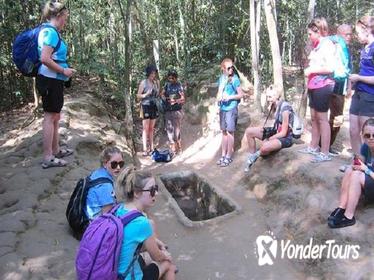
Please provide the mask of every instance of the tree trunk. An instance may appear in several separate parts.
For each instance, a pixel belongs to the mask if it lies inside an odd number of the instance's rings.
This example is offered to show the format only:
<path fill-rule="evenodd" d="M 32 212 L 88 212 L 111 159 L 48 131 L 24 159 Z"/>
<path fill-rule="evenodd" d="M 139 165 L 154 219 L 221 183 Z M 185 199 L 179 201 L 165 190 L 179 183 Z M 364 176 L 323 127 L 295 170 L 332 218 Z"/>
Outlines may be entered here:
<path fill-rule="evenodd" d="M 256 6 L 260 6 L 262 2 L 254 0 L 250 0 L 249 7 L 250 22 L 251 52 L 252 63 L 253 79 L 254 88 L 253 86 L 255 101 L 256 108 L 261 108 L 261 101 L 260 84 L 259 61 L 259 46 L 257 45 L 259 33 L 256 27 L 256 19 L 255 14 Z"/>
<path fill-rule="evenodd" d="M 307 89 L 308 91 L 307 84 L 307 79 L 305 79 L 304 84 L 304 93 L 303 91 L 302 97 L 300 101 L 300 106 L 299 114 L 301 118 L 305 118 L 307 109 Z M 309 24 L 314 17 L 314 15 L 316 0 L 309 0 L 308 11 L 308 19 L 307 24 Z M 305 46 L 304 53 L 305 51 L 304 56 L 307 56 L 309 53 L 309 51 L 305 49 L 308 49 Z"/>
<path fill-rule="evenodd" d="M 270 41 L 272 55 L 273 67 L 273 77 L 275 90 L 279 93 L 283 99 L 284 97 L 283 79 L 282 70 L 282 64 L 279 45 L 278 36 L 276 26 L 276 13 L 275 0 L 264 0 L 264 7 L 267 25 Z"/>
<path fill-rule="evenodd" d="M 131 13 L 130 15 L 132 0 L 127 0 L 126 11 L 125 15 L 121 4 L 121 0 L 118 0 L 118 2 L 124 24 L 125 50 L 124 89 L 125 113 L 125 117 L 124 121 L 125 127 L 125 135 L 129 145 L 133 153 L 135 153 L 135 146 L 134 137 L 135 137 L 133 128 L 134 124 L 133 119 L 131 101 L 131 66 L 130 68 L 132 58 L 131 57 L 131 36 L 132 32 L 131 25 Z"/>

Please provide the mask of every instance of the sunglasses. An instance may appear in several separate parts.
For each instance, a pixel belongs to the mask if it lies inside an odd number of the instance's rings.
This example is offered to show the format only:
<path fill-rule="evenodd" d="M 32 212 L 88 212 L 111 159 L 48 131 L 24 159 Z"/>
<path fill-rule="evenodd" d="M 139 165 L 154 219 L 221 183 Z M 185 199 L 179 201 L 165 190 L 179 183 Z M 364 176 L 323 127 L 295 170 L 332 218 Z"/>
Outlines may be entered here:
<path fill-rule="evenodd" d="M 364 135 L 363 133 L 363 138 L 367 139 L 371 138 L 369 139 L 374 139 L 374 134 L 366 133 Z"/>
<path fill-rule="evenodd" d="M 234 69 L 234 66 L 229 66 L 231 67 L 227 67 L 227 71 L 232 70 L 230 69 Z"/>
<path fill-rule="evenodd" d="M 119 166 L 121 168 L 123 168 L 124 164 L 125 164 L 124 161 L 118 161 L 120 162 L 114 161 L 113 160 L 110 164 L 111 168 L 114 169 L 115 169 Z"/>
<path fill-rule="evenodd" d="M 148 192 L 149 190 L 151 197 L 154 197 L 156 193 L 156 190 L 158 193 L 158 185 L 155 185 L 153 186 L 149 189 L 144 189 L 140 191 L 143 192 Z"/>

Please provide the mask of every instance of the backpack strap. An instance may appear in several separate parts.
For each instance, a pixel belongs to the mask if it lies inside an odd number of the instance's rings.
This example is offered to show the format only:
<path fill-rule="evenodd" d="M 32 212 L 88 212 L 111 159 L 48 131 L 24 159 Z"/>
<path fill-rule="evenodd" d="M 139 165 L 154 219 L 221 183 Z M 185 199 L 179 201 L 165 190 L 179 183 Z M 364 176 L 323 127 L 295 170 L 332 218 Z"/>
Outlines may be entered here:
<path fill-rule="evenodd" d="M 132 259 L 129 265 L 124 273 L 118 275 L 120 280 L 125 280 L 125 279 L 130 272 L 130 268 L 131 270 L 131 279 L 134 280 L 135 280 L 134 265 L 136 260 L 138 260 L 143 243 L 140 243 L 137 247 L 135 251 Z"/>
<path fill-rule="evenodd" d="M 138 260 L 143 243 L 142 241 L 137 247 L 135 251 L 132 259 L 130 263 L 125 272 L 119 275 L 120 280 L 121 279 L 125 279 L 128 274 L 129 274 L 131 269 L 131 279 L 135 280 L 134 269 L 134 265 L 136 260 Z M 123 222 L 124 227 L 132 221 L 138 217 L 143 215 L 140 211 L 136 210 L 132 210 L 125 214 L 124 216 L 120 217 L 122 224 Z M 113 208 L 118 209 L 120 204 L 119 204 Z"/>
<path fill-rule="evenodd" d="M 54 49 L 53 53 L 54 53 L 60 48 L 61 44 L 61 38 L 58 30 L 53 25 L 47 24 L 42 24 L 40 31 L 44 29 L 45 28 L 50 28 L 54 29 L 57 34 L 58 38 L 58 42 L 55 48 Z"/>
<path fill-rule="evenodd" d="M 92 180 L 91 181 L 90 176 L 89 176 L 85 179 L 88 180 L 89 186 L 89 188 L 96 186 L 100 184 L 109 183 L 113 185 L 113 181 L 110 179 L 106 177 L 102 177 Z"/>

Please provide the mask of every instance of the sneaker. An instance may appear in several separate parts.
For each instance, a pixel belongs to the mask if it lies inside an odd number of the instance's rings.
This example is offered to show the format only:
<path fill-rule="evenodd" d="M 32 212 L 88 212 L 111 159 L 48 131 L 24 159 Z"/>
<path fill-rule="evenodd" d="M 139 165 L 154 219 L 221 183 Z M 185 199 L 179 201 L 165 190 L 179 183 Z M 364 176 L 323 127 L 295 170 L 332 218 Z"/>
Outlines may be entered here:
<path fill-rule="evenodd" d="M 221 164 L 225 159 L 225 158 L 223 155 L 216 163 L 217 165 L 221 165 Z"/>
<path fill-rule="evenodd" d="M 343 172 L 344 174 L 345 172 L 348 168 L 350 168 L 351 165 L 343 165 L 339 167 L 339 171 Z"/>
<path fill-rule="evenodd" d="M 247 160 L 246 162 L 246 166 L 244 170 L 246 172 L 248 172 L 250 167 L 251 167 L 258 158 L 260 156 L 256 153 L 251 154 L 249 155 Z"/>
<path fill-rule="evenodd" d="M 304 154 L 308 154 L 317 155 L 319 152 L 319 147 L 315 148 L 312 148 L 308 146 L 305 148 L 297 151 Z"/>
<path fill-rule="evenodd" d="M 343 217 L 340 219 L 335 219 L 328 221 L 328 226 L 331 228 L 339 228 L 351 226 L 355 224 L 356 222 L 355 217 L 352 217 L 352 219 L 348 219 L 344 214 Z"/>
<path fill-rule="evenodd" d="M 231 158 L 225 157 L 223 161 L 221 162 L 220 167 L 226 167 L 230 165 L 233 161 L 233 159 Z"/>
<path fill-rule="evenodd" d="M 344 215 L 345 209 L 341 208 L 339 208 L 339 207 L 335 209 L 330 215 L 327 220 L 328 220 L 328 222 L 332 220 L 338 219 L 342 219 Z"/>
<path fill-rule="evenodd" d="M 335 157 L 339 156 L 340 153 L 337 151 L 330 148 L 329 152 L 329 156 L 331 157 Z"/>
<path fill-rule="evenodd" d="M 330 156 L 323 153 L 320 153 L 316 155 L 311 161 L 313 163 L 319 163 L 327 161 L 331 161 L 333 159 Z"/>

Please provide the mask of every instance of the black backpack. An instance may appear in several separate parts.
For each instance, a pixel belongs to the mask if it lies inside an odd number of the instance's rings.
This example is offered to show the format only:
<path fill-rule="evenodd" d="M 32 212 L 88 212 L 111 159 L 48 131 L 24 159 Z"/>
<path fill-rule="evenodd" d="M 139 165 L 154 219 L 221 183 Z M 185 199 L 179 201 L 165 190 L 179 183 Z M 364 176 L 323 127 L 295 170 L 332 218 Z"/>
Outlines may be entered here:
<path fill-rule="evenodd" d="M 88 192 L 91 187 L 95 186 L 100 184 L 107 183 L 113 184 L 112 180 L 104 177 L 93 180 L 90 179 L 90 176 L 86 177 L 87 178 L 82 178 L 78 181 L 74 190 L 70 198 L 66 211 L 66 215 L 68 222 L 70 226 L 73 231 L 74 235 L 79 240 L 83 234 L 89 223 L 89 219 L 86 215 L 85 211 Z"/>

